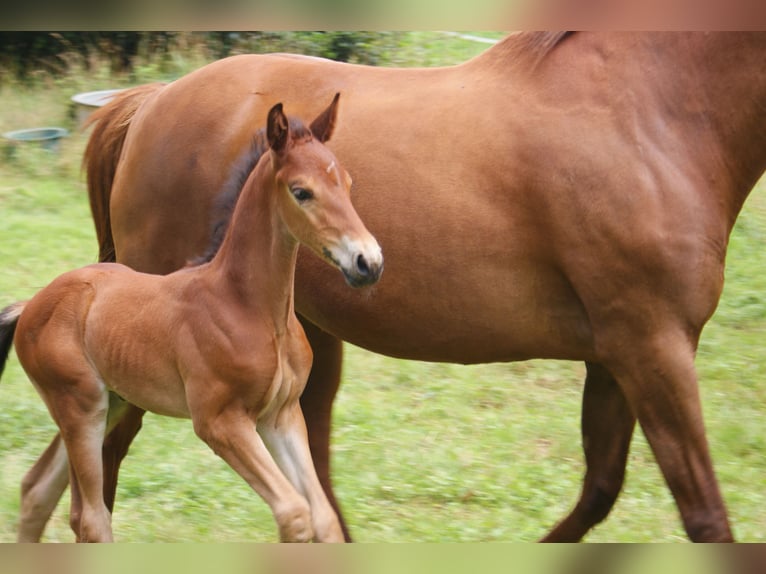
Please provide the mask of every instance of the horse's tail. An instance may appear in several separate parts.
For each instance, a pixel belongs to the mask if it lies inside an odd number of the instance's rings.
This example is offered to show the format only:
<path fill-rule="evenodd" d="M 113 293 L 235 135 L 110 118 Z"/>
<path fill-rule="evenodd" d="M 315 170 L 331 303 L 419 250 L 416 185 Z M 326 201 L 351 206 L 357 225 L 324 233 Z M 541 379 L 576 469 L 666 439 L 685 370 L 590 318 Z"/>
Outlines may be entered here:
<path fill-rule="evenodd" d="M 0 375 L 1 377 L 9 355 L 11 347 L 13 346 L 14 335 L 19 318 L 27 302 L 17 302 L 3 309 L 0 313 Z"/>
<path fill-rule="evenodd" d="M 83 129 L 96 123 L 85 150 L 83 158 L 83 166 L 86 171 L 89 200 L 99 245 L 99 261 L 115 261 L 115 249 L 111 227 L 109 206 L 112 186 L 126 135 L 132 119 L 139 107 L 148 97 L 162 88 L 166 84 L 157 82 L 138 86 L 117 93 L 111 101 L 91 114 L 84 124 Z"/>

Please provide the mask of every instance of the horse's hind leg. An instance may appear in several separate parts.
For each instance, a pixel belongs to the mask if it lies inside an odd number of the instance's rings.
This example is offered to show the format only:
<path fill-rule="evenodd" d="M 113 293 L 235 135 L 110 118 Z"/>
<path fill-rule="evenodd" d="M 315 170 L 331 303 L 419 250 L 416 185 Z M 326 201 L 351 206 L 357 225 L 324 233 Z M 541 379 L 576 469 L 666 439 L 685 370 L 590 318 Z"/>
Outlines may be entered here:
<path fill-rule="evenodd" d="M 709 542 L 725 542 L 733 539 L 724 505 L 714 472 L 705 432 L 694 361 L 694 347 L 687 332 L 681 328 L 667 329 L 639 339 L 625 333 L 609 339 L 615 341 L 636 341 L 635 348 L 618 348 L 609 365 L 639 422 L 680 511 L 687 534 L 692 541 Z"/>
<path fill-rule="evenodd" d="M 69 481 L 69 465 L 65 446 L 58 433 L 51 443 L 35 464 L 23 478 L 21 488 L 21 506 L 20 519 L 17 536 L 17 542 L 39 542 L 45 527 L 66 488 Z"/>
<path fill-rule="evenodd" d="M 275 416 L 258 422 L 258 430 L 279 466 L 293 485 L 309 502 L 315 536 L 314 540 L 318 542 L 344 542 L 345 540 L 337 514 L 330 504 L 317 476 L 309 447 L 305 423 L 299 404 L 294 403 L 282 408 Z"/>
<path fill-rule="evenodd" d="M 114 508 L 119 470 L 121 462 L 127 454 L 133 440 L 141 428 L 144 410 L 129 403 L 124 403 L 124 407 L 116 413 L 112 405 L 110 411 L 109 430 L 103 445 L 104 485 L 104 500 L 109 511 L 113 512 Z"/>
<path fill-rule="evenodd" d="M 635 424 L 635 419 L 619 386 L 609 372 L 599 365 L 586 363 L 587 372 L 583 397 L 581 427 L 586 470 L 582 491 L 575 507 L 542 541 L 547 542 L 577 542 L 595 525 L 605 519 L 612 507 L 622 487 L 630 444 Z"/>

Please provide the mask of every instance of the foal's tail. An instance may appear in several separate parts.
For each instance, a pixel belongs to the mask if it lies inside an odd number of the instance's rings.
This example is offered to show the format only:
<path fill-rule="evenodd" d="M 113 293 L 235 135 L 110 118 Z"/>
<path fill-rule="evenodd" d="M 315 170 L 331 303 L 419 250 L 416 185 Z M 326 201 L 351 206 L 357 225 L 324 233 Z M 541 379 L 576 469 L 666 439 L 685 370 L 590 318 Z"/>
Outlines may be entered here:
<path fill-rule="evenodd" d="M 1 377 L 13 343 L 15 330 L 20 316 L 27 302 L 17 302 L 3 309 L 0 313 L 0 375 Z"/>
<path fill-rule="evenodd" d="M 88 191 L 92 216 L 94 221 L 99 245 L 99 261 L 115 261 L 115 251 L 110 220 L 109 208 L 112 185 L 126 135 L 132 119 L 139 107 L 148 97 L 161 89 L 166 84 L 157 82 L 138 86 L 117 93 L 111 101 L 91 114 L 84 124 L 83 129 L 97 122 L 87 144 L 83 159 L 83 166 L 86 170 Z"/>

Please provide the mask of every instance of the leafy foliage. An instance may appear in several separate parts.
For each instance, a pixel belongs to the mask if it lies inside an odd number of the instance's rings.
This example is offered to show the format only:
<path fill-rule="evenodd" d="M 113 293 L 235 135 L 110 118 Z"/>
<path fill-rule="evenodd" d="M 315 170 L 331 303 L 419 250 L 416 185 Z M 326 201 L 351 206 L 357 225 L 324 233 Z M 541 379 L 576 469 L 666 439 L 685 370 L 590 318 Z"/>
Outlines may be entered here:
<path fill-rule="evenodd" d="M 138 60 L 170 59 L 174 52 L 196 46 L 202 49 L 211 60 L 239 53 L 289 50 L 342 61 L 369 64 L 377 64 L 384 49 L 393 47 L 398 33 L 346 32 L 243 32 L 221 31 L 192 33 L 159 31 L 71 32 L 7 32 L 0 32 L 0 78 L 14 78 L 25 82 L 44 71 L 60 76 L 71 72 L 72 62 L 80 62 L 87 71 L 94 57 L 107 60 L 113 73 L 132 72 Z"/>

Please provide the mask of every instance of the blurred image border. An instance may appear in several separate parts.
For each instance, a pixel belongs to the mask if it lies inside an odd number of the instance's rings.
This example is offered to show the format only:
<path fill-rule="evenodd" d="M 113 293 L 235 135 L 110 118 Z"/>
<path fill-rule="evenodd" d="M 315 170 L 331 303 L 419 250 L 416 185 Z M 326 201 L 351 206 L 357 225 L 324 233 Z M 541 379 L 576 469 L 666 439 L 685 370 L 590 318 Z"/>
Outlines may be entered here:
<path fill-rule="evenodd" d="M 474 544 L 357 544 L 345 546 L 183 543 L 179 544 L 119 544 L 108 546 L 43 545 L 39 546 L 5 544 L 0 547 L 0 563 L 5 574 L 79 574 L 102 573 L 115 574 L 163 572 L 203 573 L 300 574 L 371 574 L 419 572 L 559 574 L 656 574 L 693 572 L 697 574 L 760 574 L 766 561 L 766 544 L 718 546 L 682 544 L 592 545 Z M 561 29 L 766 30 L 766 3 L 761 0 L 645 0 L 641 2 L 611 2 L 607 0 L 476 0 L 461 3 L 432 0 L 403 1 L 305 0 L 274 0 L 255 2 L 225 0 L 214 3 L 200 2 L 130 3 L 108 9 L 102 4 L 83 4 L 26 2 L 5 19 L 5 30 L 312 30 Z"/>
<path fill-rule="evenodd" d="M 766 544 L 728 545 L 656 544 L 583 544 L 541 545 L 517 543 L 383 544 L 322 545 L 226 544 L 185 543 L 181 544 L 47 545 L 3 545 L 0 549 L 0 561 L 6 574 L 95 574 L 99 573 L 120 574 L 180 572 L 191 574 L 400 574 L 408 573 L 486 574 L 663 574 L 759 574 L 766 559 Z"/>
<path fill-rule="evenodd" d="M 766 4 L 761 0 L 473 0 L 469 2 L 434 0 L 221 0 L 216 2 L 169 0 L 162 2 L 99 3 L 91 2 L 65 3 L 48 0 L 33 0 L 18 4 L 13 14 L 4 16 L 4 28 L 11 30 L 107 30 L 385 30 L 488 29 L 517 30 L 524 29 L 691 30 L 766 30 Z"/>

